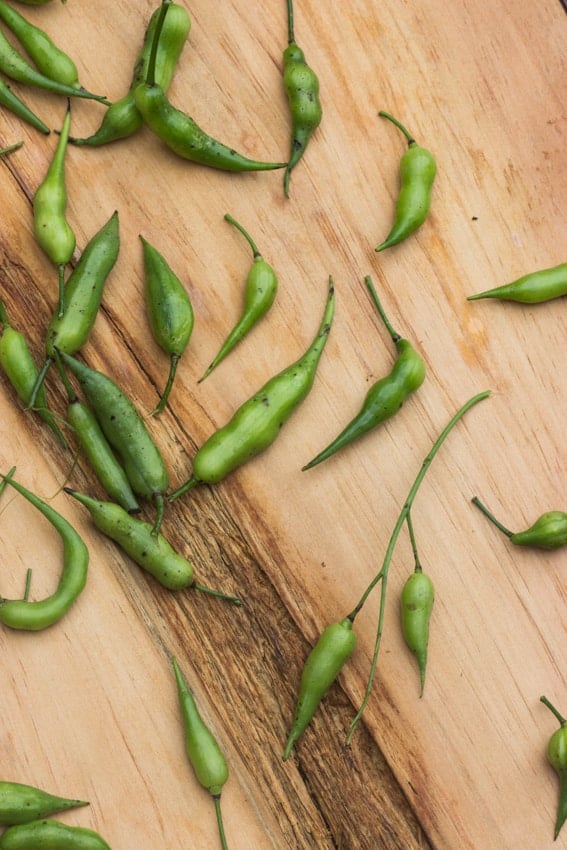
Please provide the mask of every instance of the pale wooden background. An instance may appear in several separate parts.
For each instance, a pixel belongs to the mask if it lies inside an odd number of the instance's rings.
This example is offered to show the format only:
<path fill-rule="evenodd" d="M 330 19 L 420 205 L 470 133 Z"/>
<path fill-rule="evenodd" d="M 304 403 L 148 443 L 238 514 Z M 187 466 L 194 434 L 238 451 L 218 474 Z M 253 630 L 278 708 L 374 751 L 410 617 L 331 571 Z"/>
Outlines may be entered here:
<path fill-rule="evenodd" d="M 168 363 L 151 339 L 143 310 L 140 232 L 164 253 L 189 289 L 196 313 L 195 329 L 167 413 L 149 424 L 167 460 L 174 486 L 188 476 L 195 449 L 243 400 L 304 350 L 318 326 L 330 272 L 337 286 L 336 320 L 312 392 L 269 451 L 213 489 L 201 488 L 170 509 L 163 530 L 193 560 L 199 580 L 246 597 L 241 610 L 193 593 L 168 594 L 95 533 L 83 510 L 56 491 L 68 477 L 74 487 L 97 491 L 90 473 L 23 412 L 3 380 L 1 469 L 17 464 L 19 479 L 75 522 L 92 549 L 88 588 L 63 622 L 39 635 L 0 630 L 2 776 L 91 800 L 91 807 L 66 814 L 65 821 L 98 829 L 114 849 L 218 847 L 212 803 L 196 783 L 185 758 L 169 655 L 175 653 L 227 755 L 232 773 L 222 798 L 230 850 L 273 848 L 468 848 L 567 847 L 567 830 L 552 844 L 558 784 L 544 754 L 556 721 L 538 701 L 543 692 L 567 712 L 564 554 L 515 550 L 469 503 L 476 493 L 513 529 L 524 528 L 546 509 L 565 509 L 565 303 L 532 307 L 466 301 L 466 295 L 566 260 L 567 17 L 557 0 L 449 4 L 361 0 L 323 4 L 296 0 L 296 36 L 321 80 L 324 119 L 284 199 L 280 173 L 232 176 L 178 161 L 147 133 L 105 149 L 67 151 L 68 213 L 80 247 L 118 208 L 122 247 L 85 359 L 124 385 L 145 414 L 154 406 Z M 169 94 L 210 133 L 257 158 L 286 158 L 290 122 L 281 81 L 281 54 L 286 44 L 285 4 L 192 1 L 193 29 Z M 287 764 L 280 761 L 302 665 L 321 628 L 346 614 L 379 566 L 402 501 L 433 439 L 466 398 L 489 387 L 494 393 L 460 424 L 431 468 L 413 512 L 423 563 L 437 586 L 425 697 L 419 701 L 416 669 L 401 641 L 397 620 L 398 592 L 413 563 L 403 535 L 392 569 L 379 674 L 365 719 L 348 752 L 343 737 L 364 688 L 374 637 L 378 596 L 357 619 L 359 648 Z M 54 271 L 33 240 L 30 201 L 56 145 L 2 112 L 1 143 L 24 139 L 24 147 L 2 163 L 1 293 L 16 326 L 26 330 L 38 360 L 56 295 Z M 153 3 L 71 1 L 25 11 L 76 58 L 84 85 L 115 100 L 126 88 Z M 428 363 L 428 381 L 396 418 L 339 456 L 307 474 L 298 471 L 357 410 L 369 384 L 389 371 L 394 356 L 362 285 L 371 273 L 394 326 L 414 341 Z M 382 108 L 396 113 L 437 156 L 439 170 L 430 220 L 412 240 L 379 256 L 372 251 L 390 227 L 403 139 L 377 112 Z M 21 594 L 27 565 L 34 566 L 33 594 L 48 593 L 58 580 L 59 548 L 52 531 L 22 499 L 5 493 L 0 520 L 3 596 Z M 238 314 L 250 254 L 241 237 L 221 218 L 228 210 L 248 228 L 281 277 L 278 299 L 266 320 L 204 384 L 195 384 Z M 60 126 L 66 104 L 54 96 L 26 91 L 25 97 L 53 128 Z M 93 132 L 104 111 L 96 103 L 73 103 L 72 133 Z M 64 398 L 53 377 L 48 384 L 55 408 L 64 412 Z"/>

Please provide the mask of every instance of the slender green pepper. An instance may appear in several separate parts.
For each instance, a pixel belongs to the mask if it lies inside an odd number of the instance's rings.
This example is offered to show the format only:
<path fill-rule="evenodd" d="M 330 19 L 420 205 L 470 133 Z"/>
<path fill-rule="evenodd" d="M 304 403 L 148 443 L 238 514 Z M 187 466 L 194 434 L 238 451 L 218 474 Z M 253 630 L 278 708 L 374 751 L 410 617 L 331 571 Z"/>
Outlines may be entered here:
<path fill-rule="evenodd" d="M 560 782 L 558 809 L 554 832 L 554 840 L 558 837 L 560 831 L 567 818 L 567 719 L 563 717 L 545 696 L 541 696 L 540 700 L 550 709 L 560 724 L 560 728 L 556 730 L 549 740 L 547 751 L 548 761 L 558 773 Z"/>
<path fill-rule="evenodd" d="M 57 588 L 52 595 L 40 601 L 14 600 L 0 598 L 0 621 L 10 628 L 35 631 L 44 629 L 59 621 L 67 612 L 85 587 L 87 577 L 89 557 L 88 549 L 78 533 L 68 521 L 50 506 L 9 476 L 0 476 L 9 479 L 9 484 L 44 515 L 60 536 L 63 544 L 63 567 Z M 4 847 L 0 839 L 0 847 Z"/>
<path fill-rule="evenodd" d="M 72 144 L 96 147 L 121 139 L 129 137 L 139 130 L 143 123 L 142 117 L 136 105 L 134 96 L 135 88 L 146 79 L 149 58 L 159 11 L 159 6 L 154 12 L 147 27 L 141 52 L 135 63 L 131 85 L 127 93 L 108 108 L 98 129 L 94 134 L 86 138 L 69 138 Z M 185 8 L 172 2 L 163 27 L 157 49 L 155 75 L 156 81 L 166 92 L 170 85 L 180 56 L 189 34 L 191 23 L 190 18 Z"/>
<path fill-rule="evenodd" d="M 308 394 L 313 384 L 318 364 L 330 332 L 334 311 L 334 284 L 330 276 L 326 306 L 318 332 L 310 346 L 301 358 L 273 377 L 235 412 L 228 423 L 211 435 L 197 453 L 194 460 L 192 477 L 168 497 L 171 502 L 201 482 L 212 484 L 224 479 L 229 473 L 260 453 L 274 442 L 282 426 Z"/>
<path fill-rule="evenodd" d="M 293 4 L 292 0 L 287 0 L 288 30 L 288 45 L 283 54 L 284 69 L 283 78 L 284 87 L 287 93 L 292 121 L 291 144 L 290 156 L 284 175 L 284 190 L 286 197 L 289 197 L 289 185 L 291 172 L 304 154 L 310 139 L 322 120 L 322 109 L 319 97 L 319 79 L 306 62 L 304 52 L 297 44 L 294 37 Z"/>
<path fill-rule="evenodd" d="M 567 513 L 560 511 L 550 511 L 543 514 L 536 520 L 534 524 L 524 531 L 513 533 L 499 522 L 482 503 L 478 498 L 474 497 L 471 502 L 502 532 L 508 537 L 511 543 L 520 546 L 539 548 L 549 550 L 557 549 L 567 544 Z"/>
<path fill-rule="evenodd" d="M 408 141 L 408 149 L 402 157 L 400 164 L 400 172 L 401 188 L 397 199 L 395 220 L 391 230 L 386 239 L 375 250 L 379 252 L 403 241 L 423 224 L 429 212 L 431 199 L 431 192 L 437 170 L 435 158 L 431 152 L 417 144 L 415 140 L 404 126 L 396 119 L 387 112 L 380 111 L 379 115 L 388 119 L 400 129 Z"/>
<path fill-rule="evenodd" d="M 14 114 L 45 135 L 50 135 L 50 128 L 21 100 L 3 80 L 0 80 L 0 106 L 3 106 Z"/>
<path fill-rule="evenodd" d="M 420 677 L 420 697 L 423 696 L 427 663 L 430 621 L 434 602 L 434 588 L 432 580 L 423 572 L 418 553 L 410 512 L 408 511 L 406 518 L 411 540 L 415 562 L 414 571 L 406 581 L 403 587 L 400 600 L 402 633 L 407 646 L 414 654 L 417 660 Z"/>
<path fill-rule="evenodd" d="M 567 295 L 567 263 L 563 263 L 556 266 L 528 274 L 512 282 L 468 297 L 469 301 L 490 298 L 527 304 L 541 303 Z"/>
<path fill-rule="evenodd" d="M 172 0 L 163 0 L 155 31 L 145 80 L 135 88 L 135 102 L 146 126 L 175 153 L 182 158 L 207 166 L 232 172 L 244 172 L 270 170 L 284 167 L 286 163 L 263 162 L 249 159 L 203 132 L 193 119 L 173 106 L 168 100 L 163 87 L 157 84 L 155 71 L 157 51 L 164 19 Z"/>
<path fill-rule="evenodd" d="M 0 824 L 7 826 L 27 823 L 34 820 L 41 819 L 53 814 L 74 808 L 89 805 L 86 801 L 65 798 L 54 795 L 33 786 L 16 782 L 0 781 Z"/>
<path fill-rule="evenodd" d="M 377 310 L 396 347 L 397 355 L 393 368 L 389 375 L 374 383 L 368 391 L 360 411 L 346 426 L 336 438 L 312 460 L 304 466 L 303 470 L 310 469 L 328 458 L 344 447 L 376 427 L 397 413 L 408 396 L 417 390 L 423 382 L 426 374 L 424 361 L 407 339 L 403 339 L 392 327 L 380 303 L 370 277 L 366 276 L 365 282 L 370 292 Z"/>
<path fill-rule="evenodd" d="M 263 258 L 254 242 L 248 233 L 232 216 L 227 213 L 224 218 L 241 232 L 252 249 L 253 255 L 253 263 L 246 280 L 243 310 L 239 319 L 229 334 L 215 357 L 199 381 L 203 381 L 216 367 L 236 346 L 251 329 L 266 313 L 272 305 L 276 295 L 278 283 L 275 271 Z"/>
<path fill-rule="evenodd" d="M 37 241 L 49 258 L 58 268 L 59 278 L 58 317 L 62 317 L 65 310 L 64 281 L 65 268 L 72 258 L 76 243 L 74 232 L 66 220 L 67 196 L 65 181 L 65 156 L 69 134 L 71 114 L 69 100 L 67 110 L 54 156 L 43 180 L 36 191 L 33 202 L 34 222 L 34 230 Z"/>
<path fill-rule="evenodd" d="M 9 827 L 0 837 L 0 850 L 111 850 L 110 846 L 103 839 L 99 834 L 91 830 L 80 827 L 71 826 L 55 820 L 37 820 L 26 824 Z"/>
<path fill-rule="evenodd" d="M 188 758 L 198 781 L 211 795 L 214 802 L 222 850 L 227 850 L 227 845 L 220 803 L 222 789 L 228 778 L 229 772 L 226 760 L 215 738 L 201 717 L 192 693 L 183 676 L 175 658 L 171 658 L 175 675 L 185 734 L 185 746 Z"/>
<path fill-rule="evenodd" d="M 194 325 L 194 311 L 188 294 L 180 280 L 174 273 L 161 253 L 160 253 L 141 236 L 145 273 L 145 289 L 147 312 L 153 336 L 158 345 L 170 356 L 170 370 L 165 389 L 153 413 L 157 414 L 165 410 L 173 384 L 179 360 L 188 345 Z"/>

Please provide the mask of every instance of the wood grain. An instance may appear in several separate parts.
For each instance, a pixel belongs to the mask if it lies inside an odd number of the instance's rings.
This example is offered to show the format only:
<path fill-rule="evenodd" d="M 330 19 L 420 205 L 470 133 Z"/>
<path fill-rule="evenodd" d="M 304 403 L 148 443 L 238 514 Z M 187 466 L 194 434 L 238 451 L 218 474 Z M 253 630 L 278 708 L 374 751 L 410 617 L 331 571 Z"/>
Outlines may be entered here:
<path fill-rule="evenodd" d="M 236 176 L 180 162 L 147 132 L 99 150 L 67 150 L 68 215 L 80 249 L 117 208 L 122 246 L 84 359 L 122 384 L 145 415 L 154 407 L 169 365 L 151 338 L 145 315 L 140 233 L 162 251 L 187 286 L 195 309 L 195 330 L 166 413 L 148 421 L 176 486 L 190 474 L 193 452 L 251 393 L 305 350 L 318 326 L 330 273 L 337 288 L 336 318 L 312 392 L 269 450 L 213 488 L 198 488 L 168 509 L 163 532 L 192 559 L 198 580 L 245 598 L 241 610 L 192 591 L 171 595 L 96 533 L 84 512 L 58 491 L 64 482 L 100 494 L 85 461 L 62 451 L 1 380 L 1 470 L 17 464 L 17 478 L 62 511 L 83 533 L 92 555 L 85 593 L 60 624 L 38 635 L 0 630 L 2 776 L 92 801 L 61 819 L 100 830 L 113 849 L 219 847 L 212 805 L 187 765 L 169 656 L 175 653 L 205 715 L 225 749 L 232 773 L 222 799 L 230 850 L 263 848 L 497 850 L 567 846 L 567 832 L 552 843 L 558 783 L 544 756 L 555 722 L 538 700 L 542 692 L 567 711 L 564 554 L 515 550 L 469 503 L 475 493 L 513 530 L 524 528 L 546 509 L 565 509 L 566 464 L 562 437 L 567 398 L 564 302 L 531 307 L 467 301 L 465 296 L 565 260 L 567 19 L 558 1 L 485 4 L 356 0 L 326 5 L 296 2 L 296 36 L 321 81 L 324 118 L 284 197 L 279 172 Z M 286 159 L 290 124 L 280 76 L 286 29 L 285 3 L 191 3 L 192 31 L 171 88 L 170 97 L 213 135 L 254 158 Z M 374 640 L 378 599 L 372 597 L 357 621 L 358 649 L 287 763 L 281 759 L 302 665 L 320 630 L 349 612 L 381 562 L 402 502 L 433 440 L 462 402 L 484 388 L 494 392 L 456 428 L 429 472 L 413 511 L 422 562 L 437 586 L 426 689 L 420 701 L 416 667 L 402 644 L 397 621 L 398 592 L 412 567 L 410 543 L 402 536 L 392 567 L 379 672 L 367 712 L 349 750 L 342 742 L 363 693 Z M 33 239 L 31 201 L 56 145 L 3 112 L 0 121 L 2 145 L 23 137 L 25 146 L 0 163 L 3 211 L 0 233 L 0 293 L 15 326 L 25 331 L 38 361 L 56 296 L 56 274 Z M 153 4 L 67 2 L 23 10 L 77 60 L 83 85 L 114 100 L 124 94 Z M 394 356 L 362 284 L 371 273 L 394 326 L 416 343 L 428 366 L 427 382 L 392 421 L 315 470 L 298 471 L 355 414 L 370 383 L 390 371 Z M 33 566 L 33 597 L 48 593 L 58 579 L 60 549 L 52 530 L 20 497 L 6 491 L 1 506 L 2 596 L 21 595 L 27 566 Z M 439 169 L 430 218 L 413 238 L 380 256 L 373 251 L 391 226 L 403 138 L 376 114 L 381 108 L 398 115 L 437 157 Z M 228 211 L 245 225 L 280 276 L 279 295 L 268 317 L 204 383 L 196 382 L 237 317 L 250 258 L 246 244 L 222 218 Z M 61 98 L 13 86 L 52 127 L 59 127 L 66 107 Z M 73 102 L 72 133 L 83 136 L 96 129 L 104 109 L 95 103 Z M 47 384 L 53 407 L 64 416 L 64 394 L 53 375 Z"/>

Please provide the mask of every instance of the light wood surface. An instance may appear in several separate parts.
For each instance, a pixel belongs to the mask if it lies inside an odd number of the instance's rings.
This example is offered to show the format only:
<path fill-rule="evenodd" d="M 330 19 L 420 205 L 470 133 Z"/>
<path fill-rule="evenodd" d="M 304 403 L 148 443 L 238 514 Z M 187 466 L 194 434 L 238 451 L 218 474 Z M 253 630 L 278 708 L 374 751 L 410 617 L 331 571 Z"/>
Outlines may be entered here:
<path fill-rule="evenodd" d="M 168 509 L 163 532 L 193 560 L 198 580 L 244 597 L 241 610 L 191 591 L 175 594 L 163 590 L 94 530 L 85 512 L 58 490 L 65 483 L 102 495 L 84 461 L 62 451 L 1 380 L 1 470 L 17 464 L 17 478 L 72 520 L 90 546 L 88 587 L 63 621 L 39 634 L 0 630 L 0 776 L 92 802 L 61 819 L 99 830 L 114 850 L 218 848 L 213 806 L 187 765 L 169 656 L 175 654 L 227 756 L 231 773 L 222 798 L 230 850 L 422 848 L 492 850 L 567 847 L 567 829 L 552 843 L 558 781 L 545 759 L 545 746 L 557 723 L 538 699 L 544 693 L 566 712 L 565 554 L 514 549 L 469 503 L 475 493 L 514 531 L 549 509 L 566 509 L 565 414 L 567 407 L 565 302 L 531 307 L 466 301 L 466 296 L 566 260 L 567 17 L 558 0 L 477 2 L 295 2 L 296 37 L 320 78 L 324 117 L 284 199 L 281 172 L 231 176 L 178 160 L 147 132 L 100 150 L 67 150 L 68 215 L 80 249 L 116 208 L 120 216 L 121 249 L 84 359 L 123 385 L 145 415 L 154 407 L 169 364 L 150 336 L 145 314 L 140 232 L 163 253 L 189 289 L 196 325 L 166 413 L 147 422 L 167 461 L 174 487 L 188 477 L 196 448 L 252 393 L 305 349 L 318 327 L 330 273 L 336 284 L 336 319 L 312 391 L 269 450 L 214 488 L 198 488 Z M 194 0 L 188 8 L 194 23 L 169 95 L 209 132 L 251 157 L 286 159 L 290 120 L 281 81 L 281 55 L 287 40 L 284 2 L 213 3 Z M 365 688 L 379 608 L 376 591 L 355 623 L 359 646 L 288 762 L 280 760 L 304 659 L 322 628 L 348 613 L 379 566 L 404 497 L 435 437 L 466 398 L 486 388 L 493 391 L 453 432 L 426 478 L 413 512 L 421 558 L 436 587 L 426 688 L 419 700 L 416 667 L 400 638 L 397 613 L 400 589 L 414 562 L 403 534 L 392 565 L 377 680 L 361 727 L 346 751 L 343 738 Z M 26 142 L 0 165 L 2 200 L 0 292 L 15 326 L 25 331 L 38 361 L 56 297 L 56 274 L 32 236 L 31 200 L 57 144 L 1 112 L 1 143 Z M 77 60 L 83 85 L 114 100 L 124 94 L 153 4 L 71 0 L 23 10 Z M 369 385 L 390 370 L 394 352 L 362 285 L 371 273 L 394 327 L 413 341 L 427 362 L 427 381 L 396 418 L 312 472 L 299 470 L 357 410 Z M 21 595 L 27 566 L 32 566 L 35 599 L 56 585 L 61 551 L 52 529 L 19 496 L 6 491 L 0 508 L 1 595 Z M 438 158 L 431 216 L 416 236 L 380 256 L 373 250 L 390 228 L 404 142 L 396 128 L 376 116 L 379 109 L 393 111 Z M 239 234 L 222 219 L 227 211 L 243 222 L 279 275 L 280 292 L 268 317 L 203 384 L 196 383 L 238 315 L 251 254 Z M 66 105 L 62 98 L 13 86 L 52 127 L 60 127 Z M 98 126 L 104 107 L 78 100 L 72 106 L 72 134 L 85 136 Z M 64 395 L 53 375 L 47 385 L 55 409 L 64 415 Z"/>

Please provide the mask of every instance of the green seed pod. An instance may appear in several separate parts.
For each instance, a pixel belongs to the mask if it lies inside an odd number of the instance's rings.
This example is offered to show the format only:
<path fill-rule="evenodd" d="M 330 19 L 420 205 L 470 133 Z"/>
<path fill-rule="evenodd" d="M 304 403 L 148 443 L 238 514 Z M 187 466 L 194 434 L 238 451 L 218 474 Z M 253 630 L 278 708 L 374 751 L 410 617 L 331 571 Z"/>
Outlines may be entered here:
<path fill-rule="evenodd" d="M 427 661 L 429 634 L 429 626 L 434 600 L 434 588 L 431 579 L 420 570 L 415 570 L 407 580 L 402 590 L 401 599 L 401 623 L 403 636 L 407 646 L 415 655 L 418 665 L 420 676 L 420 696 L 422 696 L 424 687 Z"/>
<path fill-rule="evenodd" d="M 513 544 L 520 546 L 538 548 L 546 550 L 552 550 L 557 549 L 567 544 L 567 513 L 560 511 L 550 511 L 543 514 L 536 520 L 534 524 L 524 531 L 513 533 L 495 518 L 481 502 L 478 498 L 474 497 L 472 502 L 500 531 L 506 535 Z"/>
<path fill-rule="evenodd" d="M 0 837 L 0 850 L 112 850 L 98 833 L 88 829 L 72 826 L 53 820 L 36 820 L 27 824 L 9 827 Z"/>
<path fill-rule="evenodd" d="M 6 826 L 27 823 L 31 821 L 41 819 L 53 814 L 74 808 L 89 805 L 88 802 L 56 796 L 36 787 L 16 782 L 0 781 L 0 824 Z"/>
<path fill-rule="evenodd" d="M 527 304 L 541 303 L 567 295 L 567 263 L 563 263 L 554 267 L 530 273 L 510 283 L 474 295 L 468 296 L 467 300 L 472 301 L 483 299 L 496 299 Z"/>
<path fill-rule="evenodd" d="M 554 840 L 558 837 L 560 831 L 567 818 L 567 721 L 549 701 L 546 697 L 542 696 L 540 700 L 549 708 L 559 721 L 561 727 L 555 731 L 548 742 L 547 753 L 548 761 L 558 773 L 560 782 L 558 807 L 554 833 Z"/>

